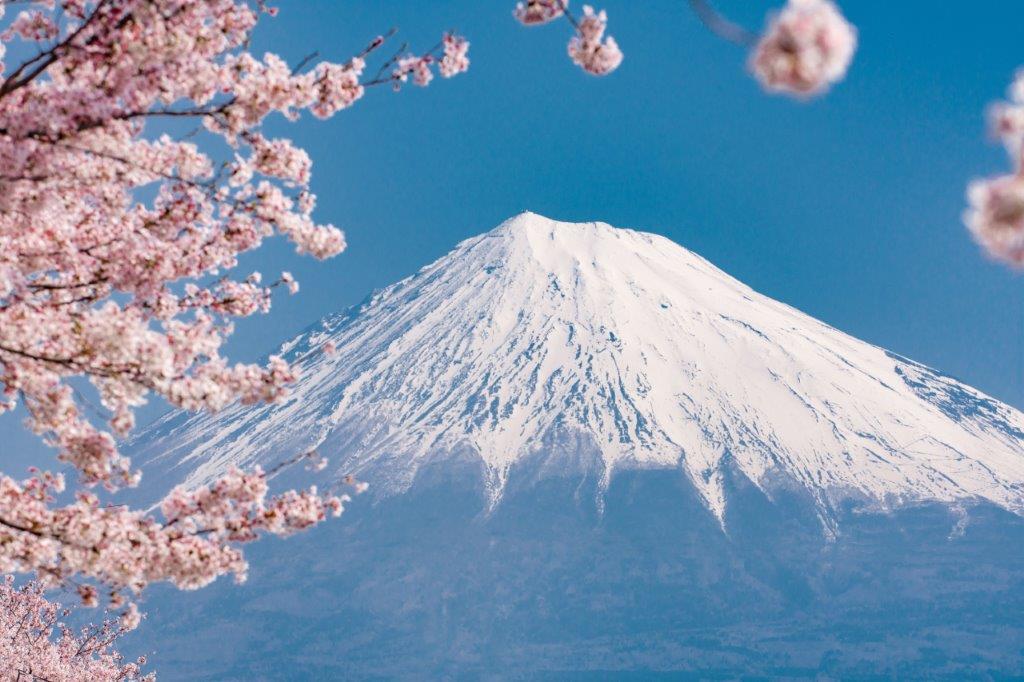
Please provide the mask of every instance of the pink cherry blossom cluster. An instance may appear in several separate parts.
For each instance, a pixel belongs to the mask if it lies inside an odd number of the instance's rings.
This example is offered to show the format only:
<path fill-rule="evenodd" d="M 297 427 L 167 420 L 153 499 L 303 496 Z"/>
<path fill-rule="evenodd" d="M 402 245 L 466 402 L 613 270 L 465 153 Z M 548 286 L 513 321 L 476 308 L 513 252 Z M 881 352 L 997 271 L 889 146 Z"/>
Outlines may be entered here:
<path fill-rule="evenodd" d="M 87 488 L 100 485 L 109 494 L 140 479 L 116 441 L 134 426 L 134 410 L 153 395 L 188 410 L 217 410 L 231 404 L 281 401 L 297 372 L 276 356 L 263 365 L 228 363 L 220 351 L 235 318 L 268 311 L 274 285 L 299 290 L 290 273 L 266 287 L 258 273 L 239 279 L 230 275 L 240 256 L 276 234 L 292 241 L 298 252 L 326 259 L 346 248 L 342 231 L 314 220 L 310 156 L 288 140 L 266 137 L 261 124 L 275 113 L 292 121 L 306 111 L 322 119 L 353 105 L 371 85 L 401 82 L 403 73 L 363 79 L 368 60 L 388 39 L 380 36 L 346 62 L 291 66 L 272 53 L 257 57 L 245 50 L 261 12 L 274 13 L 260 0 L 28 0 L 0 29 L 0 414 L 21 404 L 29 427 L 55 448 L 59 459 L 73 467 L 81 486 L 70 505 L 56 506 L 53 498 L 64 479 L 37 471 L 24 481 L 0 474 L 0 568 L 35 573 L 49 585 L 85 578 L 80 594 L 85 602 L 98 603 L 96 583 L 115 592 L 136 591 L 157 579 L 195 588 L 224 573 L 244 574 L 244 561 L 237 545 L 262 533 L 289 534 L 341 511 L 343 498 L 310 490 L 267 497 L 265 474 L 233 472 L 206 490 L 172 493 L 164 505 L 165 523 L 139 511 L 104 504 Z M 468 41 L 447 33 L 435 49 L 420 57 L 448 78 L 468 69 Z M 194 131 L 179 138 L 147 134 L 150 119 L 192 122 Z M 29 56 L 16 65 L 1 61 L 15 52 Z M 129 625 L 138 619 L 130 604 L 121 615 Z M 9 4 L 0 0 L 0 21 Z"/>
<path fill-rule="evenodd" d="M 470 44 L 465 38 L 451 34 L 445 34 L 442 41 L 443 53 L 439 66 L 439 71 L 442 77 L 449 78 L 468 71 L 469 65 L 468 51 Z"/>
<path fill-rule="evenodd" d="M 548 23 L 560 17 L 565 13 L 568 4 L 567 0 L 528 0 L 524 2 L 518 2 L 513 12 L 513 16 L 524 25 L 531 25 Z"/>
<path fill-rule="evenodd" d="M 424 88 L 432 81 L 434 76 L 432 68 L 437 63 L 439 73 L 446 79 L 468 70 L 469 66 L 468 51 L 469 43 L 465 38 L 451 34 L 445 34 L 439 47 L 423 55 L 408 54 L 394 58 L 394 68 L 391 73 L 391 78 L 395 91 L 412 76 L 413 83 Z M 439 48 L 443 55 L 439 58 L 434 54 Z"/>
<path fill-rule="evenodd" d="M 757 78 L 768 91 L 784 93 L 804 97 L 822 93 L 845 76 L 856 48 L 857 37 L 855 28 L 846 21 L 834 3 L 829 0 L 788 0 L 786 7 L 770 18 L 766 31 L 754 47 L 750 60 L 750 67 Z"/>
<path fill-rule="evenodd" d="M 973 237 L 990 256 L 1018 268 L 1024 267 L 1024 165 L 1022 161 L 1022 144 L 1024 140 L 1024 68 L 1017 73 L 1009 89 L 1009 101 L 995 104 L 990 108 L 990 125 L 993 135 L 1003 143 L 1008 151 L 1015 169 L 1013 173 L 972 182 L 968 189 L 969 207 L 965 213 L 964 220 Z"/>
<path fill-rule="evenodd" d="M 62 622 L 71 612 L 44 597 L 42 585 L 33 581 L 17 588 L 12 577 L 8 575 L 0 584 L 0 680 L 44 680 L 56 682 L 70 682 L 84 680 L 103 682 L 151 681 L 155 676 L 141 674 L 141 668 L 146 662 L 144 657 L 128 663 L 113 647 L 116 641 L 130 629 L 119 621 L 109 620 L 74 631 Z"/>
<path fill-rule="evenodd" d="M 577 27 L 577 35 L 571 38 L 568 47 L 568 53 L 573 62 L 589 73 L 600 76 L 605 75 L 616 69 L 621 63 L 623 55 L 613 37 L 604 37 L 607 23 L 607 16 L 605 10 L 595 13 L 592 7 L 585 4 L 583 17 L 579 21 Z"/>
<path fill-rule="evenodd" d="M 578 19 L 569 12 L 567 0 L 529 0 L 517 3 L 512 15 L 523 24 L 528 26 L 544 24 L 563 16 L 572 24 L 575 32 L 568 44 L 568 53 L 571 60 L 588 73 L 599 76 L 607 75 L 619 67 L 623 59 L 623 54 L 614 38 L 605 35 L 607 24 L 607 15 L 604 10 L 597 12 L 589 5 L 583 5 L 583 15 Z"/>
<path fill-rule="evenodd" d="M 262 534 L 287 536 L 342 513 L 350 496 L 318 492 L 315 486 L 303 491 L 289 490 L 272 496 L 269 492 L 269 480 L 284 466 L 309 458 L 321 470 L 326 460 L 312 452 L 289 460 L 268 473 L 258 467 L 249 473 L 233 469 L 209 485 L 193 490 L 177 487 L 159 504 L 162 521 L 146 512 L 101 503 L 97 495 L 79 490 L 71 504 L 55 507 L 53 498 L 65 489 L 63 476 L 37 470 L 23 482 L 0 476 L 0 547 L 0 572 L 34 571 L 43 585 L 52 588 L 72 580 L 89 580 L 77 588 L 84 605 L 99 605 L 99 590 L 92 582 L 106 587 L 111 607 L 120 609 L 123 626 L 137 625 L 140 614 L 127 599 L 154 582 L 166 581 L 182 589 L 197 589 L 230 572 L 239 583 L 246 578 L 247 565 L 239 545 L 257 540 Z M 343 481 L 357 493 L 365 491 L 365 484 L 348 478 Z"/>

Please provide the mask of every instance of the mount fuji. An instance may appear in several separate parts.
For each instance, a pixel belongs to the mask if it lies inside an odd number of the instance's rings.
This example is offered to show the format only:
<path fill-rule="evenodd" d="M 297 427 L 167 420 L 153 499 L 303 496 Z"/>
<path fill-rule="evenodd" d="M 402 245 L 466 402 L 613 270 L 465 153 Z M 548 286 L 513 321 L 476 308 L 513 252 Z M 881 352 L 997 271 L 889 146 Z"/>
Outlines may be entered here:
<path fill-rule="evenodd" d="M 593 223 L 571 224 L 524 212 L 340 315 L 329 316 L 278 350 L 302 372 L 286 403 L 257 407 L 234 406 L 214 415 L 173 412 L 142 432 L 128 448 L 156 487 L 203 484 L 230 466 L 269 465 L 308 449 L 330 457 L 329 479 L 352 473 L 372 486 L 340 521 L 286 543 L 264 542 L 253 552 L 253 577 L 244 588 L 218 585 L 186 597 L 157 590 L 149 605 L 151 623 L 140 633 L 164 676 L 227 678 L 488 676 L 542 677 L 670 671 L 724 677 L 1024 674 L 1024 521 L 1024 414 L 934 370 L 856 339 L 751 289 L 665 237 Z M 210 634 L 208 648 L 194 646 L 196 626 Z"/>

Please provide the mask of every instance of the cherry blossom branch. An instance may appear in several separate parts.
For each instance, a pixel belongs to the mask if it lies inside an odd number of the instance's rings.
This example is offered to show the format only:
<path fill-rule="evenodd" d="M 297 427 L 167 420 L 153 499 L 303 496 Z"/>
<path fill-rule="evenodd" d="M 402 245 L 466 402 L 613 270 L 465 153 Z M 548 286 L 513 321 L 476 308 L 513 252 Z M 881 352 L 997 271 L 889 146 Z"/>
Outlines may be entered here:
<path fill-rule="evenodd" d="M 605 11 L 596 12 L 588 5 L 583 5 L 583 14 L 579 19 L 571 13 L 565 0 L 525 0 L 517 3 L 512 15 L 519 21 L 526 26 L 547 24 L 563 16 L 573 28 L 574 34 L 570 40 L 568 50 L 570 58 L 585 71 L 593 75 L 603 76 L 612 72 L 622 63 L 623 55 L 613 37 L 605 37 L 607 18 Z"/>
<path fill-rule="evenodd" d="M 295 369 L 276 356 L 264 366 L 230 363 L 219 353 L 234 318 L 268 310 L 274 287 L 299 288 L 288 273 L 266 286 L 256 272 L 239 281 L 225 276 L 241 256 L 276 234 L 291 240 L 299 253 L 327 259 L 346 248 L 342 231 L 314 221 L 310 155 L 286 139 L 268 139 L 262 123 L 276 113 L 291 121 L 305 112 L 324 119 L 357 103 L 368 88 L 365 59 L 387 40 L 380 35 L 345 63 L 316 62 L 314 53 L 292 68 L 272 53 L 258 58 L 248 52 L 249 36 L 264 5 L 233 0 L 59 0 L 26 7 L 0 31 L 0 61 L 12 39 L 37 46 L 36 54 L 5 74 L 0 92 L 0 413 L 24 405 L 28 423 L 78 475 L 73 503 L 54 506 L 64 478 L 34 470 L 22 481 L 0 474 L 0 571 L 33 572 L 48 585 L 73 585 L 86 605 L 98 604 L 97 585 L 111 590 L 110 605 L 117 608 L 153 581 L 168 581 L 184 589 L 199 587 L 228 572 L 244 579 L 245 562 L 240 546 L 266 534 L 289 535 L 340 513 L 347 496 L 307 489 L 269 495 L 266 482 L 280 471 L 229 472 L 205 489 L 173 492 L 164 499 L 163 523 L 144 511 L 101 504 L 90 488 L 97 485 L 112 493 L 139 480 L 115 439 L 133 428 L 134 410 L 153 394 L 182 409 L 215 411 L 233 403 L 271 403 L 282 399 L 297 375 Z M 401 55 L 385 83 L 426 85 L 435 72 L 450 78 L 468 69 L 467 41 L 449 33 L 429 55 Z M 161 117 L 195 121 L 228 146 L 232 158 L 215 160 L 200 146 L 208 140 L 147 135 L 147 122 Z M 97 406 L 78 390 L 77 379 L 87 379 L 99 397 Z M 129 604 L 121 618 L 137 622 L 135 607 Z M 83 652 L 106 640 L 86 638 Z M 0 1 L 0 17 L 10 3 Z"/>
<path fill-rule="evenodd" d="M 349 495 L 319 494 L 314 486 L 303 492 L 290 491 L 268 498 L 267 482 L 284 468 L 304 459 L 312 460 L 318 470 L 326 463 L 315 453 L 306 453 L 288 460 L 264 474 L 259 468 L 248 474 L 234 469 L 210 485 L 191 491 L 177 488 L 159 504 L 165 522 L 123 506 L 100 506 L 95 496 L 80 492 L 75 504 L 51 510 L 47 504 L 63 487 L 63 478 L 45 473 L 19 484 L 0 476 L 0 524 L 17 535 L 0 533 L 0 543 L 14 550 L 7 561 L 8 570 L 21 568 L 22 562 L 46 560 L 42 570 L 51 586 L 74 582 L 75 574 L 111 585 L 114 605 L 124 604 L 120 591 L 127 589 L 136 592 L 149 583 L 164 580 L 188 589 L 204 586 L 222 572 L 233 572 L 237 580 L 245 580 L 246 563 L 234 545 L 254 541 L 263 533 L 287 536 L 323 521 L 329 515 L 340 516 Z M 80 582 L 77 589 L 87 604 L 95 600 L 95 587 Z M 343 481 L 360 494 L 366 486 L 347 476 Z M 95 539 L 86 540 L 77 533 L 86 528 Z"/>

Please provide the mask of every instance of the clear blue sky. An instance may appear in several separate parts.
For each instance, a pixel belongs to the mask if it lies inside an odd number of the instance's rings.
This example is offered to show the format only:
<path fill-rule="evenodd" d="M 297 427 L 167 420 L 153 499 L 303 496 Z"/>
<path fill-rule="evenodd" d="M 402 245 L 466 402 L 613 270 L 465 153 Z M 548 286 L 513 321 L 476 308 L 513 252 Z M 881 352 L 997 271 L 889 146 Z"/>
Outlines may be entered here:
<path fill-rule="evenodd" d="M 294 125 L 273 124 L 270 132 L 292 136 L 312 154 L 320 220 L 345 228 L 351 248 L 328 263 L 297 257 L 282 243 L 272 243 L 243 263 L 244 269 L 291 270 L 303 284 L 298 297 L 277 296 L 271 315 L 241 322 L 230 347 L 236 359 L 252 360 L 313 321 L 350 304 L 444 254 L 458 241 L 482 232 L 525 208 L 563 220 L 598 220 L 663 234 L 706 257 L 747 284 L 865 340 L 933 366 L 1019 407 L 1024 405 L 1024 281 L 982 257 L 961 224 L 965 185 L 974 176 L 1006 172 L 1006 156 L 984 133 L 986 103 L 1002 95 L 1015 68 L 1024 63 L 1020 35 L 1024 6 L 993 0 L 959 3 L 864 1 L 842 3 L 845 14 L 860 30 L 860 46 L 848 78 L 826 97 L 806 105 L 764 94 L 745 72 L 745 52 L 708 34 L 681 0 L 606 0 L 611 29 L 627 56 L 620 70 L 603 80 L 586 76 L 565 58 L 567 25 L 522 29 L 510 16 L 512 1 L 350 2 L 281 0 L 279 17 L 261 24 L 253 48 L 278 52 L 294 63 L 314 49 L 327 59 L 342 60 L 392 25 L 400 28 L 399 37 L 426 49 L 451 27 L 471 39 L 472 70 L 459 78 L 396 93 L 381 89 L 326 123 L 308 117 Z M 748 26 L 760 27 L 771 2 L 726 0 L 718 6 Z M 29 447 L 16 418 L 0 416 L 0 434 L 8 445 Z"/>

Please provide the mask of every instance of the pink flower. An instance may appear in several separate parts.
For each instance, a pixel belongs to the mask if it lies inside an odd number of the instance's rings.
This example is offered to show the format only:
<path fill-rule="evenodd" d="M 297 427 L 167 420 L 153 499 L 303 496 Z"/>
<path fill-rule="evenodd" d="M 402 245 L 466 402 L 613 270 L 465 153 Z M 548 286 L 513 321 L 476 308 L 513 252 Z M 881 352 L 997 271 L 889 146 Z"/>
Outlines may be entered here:
<path fill-rule="evenodd" d="M 823 92 L 831 85 L 844 77 L 856 48 L 856 32 L 830 0 L 789 0 L 785 8 L 770 19 L 767 30 L 755 47 L 750 59 L 750 66 L 756 76 L 767 90 L 803 96 L 809 96 Z"/>
<path fill-rule="evenodd" d="M 306 470 L 317 472 L 324 470 L 328 464 L 328 460 L 317 452 L 314 451 L 308 454 L 308 461 L 306 465 Z"/>
<path fill-rule="evenodd" d="M 366 65 L 362 58 L 356 58 L 346 65 L 322 64 L 316 72 L 315 87 L 315 101 L 311 108 L 312 113 L 319 118 L 327 118 L 342 109 L 349 107 L 363 97 L 364 87 L 358 82 Z"/>
<path fill-rule="evenodd" d="M 1010 102 L 999 102 L 992 105 L 989 110 L 989 117 L 990 129 L 993 135 L 1002 141 L 1010 154 L 1015 165 L 1019 168 L 1021 164 L 1021 156 L 1024 146 L 1024 70 L 1018 70 L 1011 85 L 1008 89 Z"/>
<path fill-rule="evenodd" d="M 98 597 L 96 588 L 91 585 L 80 585 L 77 589 L 78 594 L 83 604 L 88 607 L 94 607 L 98 605 Z"/>
<path fill-rule="evenodd" d="M 58 33 L 58 28 L 55 22 L 45 13 L 41 11 L 21 11 L 4 33 L 3 40 L 9 40 L 15 36 L 19 36 L 28 41 L 43 41 L 53 39 Z"/>
<path fill-rule="evenodd" d="M 573 62 L 589 73 L 600 76 L 606 75 L 616 69 L 622 63 L 623 55 L 613 37 L 604 38 L 607 22 L 607 16 L 604 10 L 596 14 L 591 6 L 583 6 L 584 15 L 579 21 L 577 35 L 571 38 L 568 47 L 568 53 Z"/>
<path fill-rule="evenodd" d="M 305 185 L 310 180 L 312 162 L 307 153 L 303 150 L 296 147 L 288 140 L 268 140 L 260 134 L 254 134 L 249 138 L 254 152 L 251 162 L 255 171 L 267 176 L 279 178 L 294 184 Z"/>
<path fill-rule="evenodd" d="M 444 53 L 439 65 L 439 71 L 442 77 L 449 78 L 467 71 L 469 67 L 468 51 L 469 43 L 465 38 L 446 33 L 443 38 L 443 49 Z"/>
<path fill-rule="evenodd" d="M 997 103 L 991 107 L 989 113 L 990 127 L 993 134 L 1006 143 L 1011 150 L 1019 149 L 1021 140 L 1024 136 L 1024 106 L 1019 104 Z"/>
<path fill-rule="evenodd" d="M 1024 267 L 1024 177 L 1015 174 L 975 182 L 970 185 L 968 195 L 970 206 L 964 217 L 965 223 L 976 241 L 994 258 L 1018 267 Z"/>
<path fill-rule="evenodd" d="M 430 68 L 433 59 L 428 55 L 422 57 L 413 55 L 409 55 L 399 59 L 395 68 L 392 73 L 392 77 L 395 89 L 399 89 L 399 84 L 407 81 L 410 74 L 412 75 L 414 84 L 423 87 L 427 86 L 433 78 L 433 74 Z"/>
<path fill-rule="evenodd" d="M 294 278 L 290 272 L 285 271 L 281 273 L 280 281 L 286 285 L 290 294 L 295 295 L 299 290 L 299 283 Z"/>
<path fill-rule="evenodd" d="M 513 12 L 513 16 L 524 25 L 536 25 L 550 22 L 563 15 L 565 8 L 568 4 L 568 0 L 528 0 L 524 2 L 518 2 Z"/>
<path fill-rule="evenodd" d="M 136 629 L 142 620 L 142 615 L 135 603 L 130 603 L 123 613 L 120 615 L 119 622 L 122 629 L 126 631 L 130 631 Z"/>
<path fill-rule="evenodd" d="M 352 487 L 356 494 L 362 494 L 369 488 L 369 484 L 365 482 L 357 480 L 354 476 L 350 475 L 343 476 L 342 482 Z"/>

